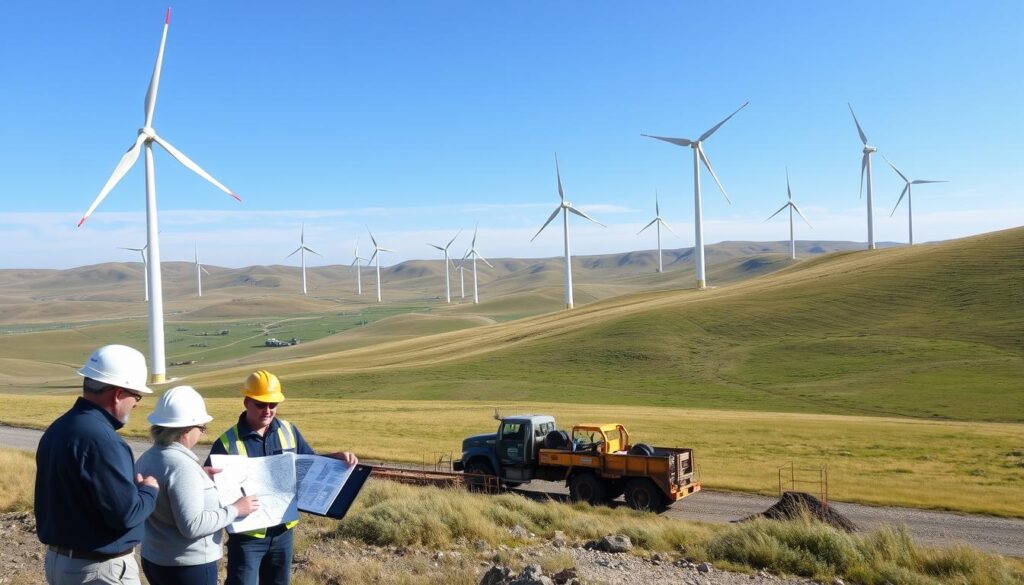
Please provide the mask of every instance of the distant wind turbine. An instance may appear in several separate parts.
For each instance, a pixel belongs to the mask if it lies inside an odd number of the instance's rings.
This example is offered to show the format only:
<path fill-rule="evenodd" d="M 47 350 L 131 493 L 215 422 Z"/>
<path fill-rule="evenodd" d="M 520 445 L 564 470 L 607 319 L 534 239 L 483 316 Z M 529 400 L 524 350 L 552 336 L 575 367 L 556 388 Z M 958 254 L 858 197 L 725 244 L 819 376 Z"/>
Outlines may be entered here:
<path fill-rule="evenodd" d="M 144 103 L 145 118 L 143 127 L 139 130 L 137 140 L 122 157 L 112 174 L 78 224 L 79 228 L 137 161 L 141 150 L 145 150 L 145 168 L 147 227 L 147 241 L 149 260 L 147 267 L 148 289 L 151 290 L 148 317 L 150 348 L 151 383 L 159 384 L 166 380 L 166 369 L 162 291 L 156 198 L 155 169 L 153 160 L 152 147 L 154 142 L 160 146 L 177 161 L 237 200 L 241 199 L 168 142 L 159 136 L 152 126 L 170 17 L 170 9 L 168 8 L 157 58 Z"/>
<path fill-rule="evenodd" d="M 202 266 L 198 258 L 197 244 L 195 244 L 195 263 L 197 280 L 197 284 L 198 296 L 202 298 L 202 281 L 201 277 L 202 273 L 210 274 L 206 268 Z"/>
<path fill-rule="evenodd" d="M 144 301 L 149 301 L 149 288 L 148 265 L 146 254 L 148 244 L 141 248 L 119 247 L 119 249 L 132 251 L 136 251 L 140 253 L 143 265 L 144 279 Z"/>
<path fill-rule="evenodd" d="M 376 259 L 376 278 L 377 300 L 378 303 L 382 302 L 382 292 L 380 266 L 380 253 L 385 252 L 391 252 L 393 251 L 379 246 L 372 233 L 367 226 L 367 228 L 370 238 L 374 246 L 374 251 L 369 260 L 371 262 Z"/>
<path fill-rule="evenodd" d="M 793 212 L 796 211 L 809 227 L 813 228 L 809 222 L 799 209 L 793 200 L 787 167 L 786 173 L 788 201 L 781 208 L 766 219 L 766 222 L 773 218 L 784 210 L 789 209 L 790 243 L 790 255 L 791 259 L 796 259 L 793 219 Z"/>
<path fill-rule="evenodd" d="M 302 293 L 307 295 L 306 271 L 306 267 L 304 255 L 307 251 L 322 257 L 323 256 L 305 245 L 304 240 L 304 224 L 303 222 L 300 233 L 300 245 L 297 249 L 287 256 L 286 255 L 285 259 L 289 258 L 298 252 L 300 254 L 302 271 Z"/>
<path fill-rule="evenodd" d="M 863 153 L 861 169 L 861 178 L 859 194 L 864 191 L 864 185 L 865 171 L 867 176 L 867 189 L 866 193 L 868 241 L 868 249 L 872 250 L 876 249 L 873 228 L 873 185 L 872 176 L 871 155 L 879 149 L 869 145 L 868 140 L 855 115 L 852 109 L 852 105 L 848 105 L 856 125 L 861 140 L 863 144 Z"/>
<path fill-rule="evenodd" d="M 357 284 L 357 294 L 360 295 L 362 294 L 361 282 L 361 267 L 359 262 L 366 260 L 366 259 L 359 256 L 358 238 L 357 238 L 355 247 L 354 252 L 354 258 L 351 266 L 355 268 Z"/>
<path fill-rule="evenodd" d="M 680 237 L 672 229 L 660 216 L 660 206 L 658 200 L 658 195 L 656 190 L 656 217 L 636 234 L 639 235 L 644 231 L 653 225 L 656 225 L 658 253 L 658 265 L 657 272 L 661 273 L 663 270 L 662 253 L 660 229 L 662 225 L 672 233 L 678 237 Z"/>
<path fill-rule="evenodd" d="M 560 178 L 557 154 L 555 154 L 557 187 L 560 198 L 560 204 L 553 212 L 531 240 L 531 242 L 553 221 L 558 214 L 562 212 L 563 224 L 565 272 L 565 289 L 564 298 L 567 309 L 573 309 L 573 298 L 569 231 L 568 214 L 572 213 L 604 227 L 608 227 L 575 208 L 570 202 L 565 201 L 564 193 Z"/>
<path fill-rule="evenodd" d="M 449 248 L 455 240 L 460 235 L 462 230 L 460 229 L 458 233 L 443 247 L 435 244 L 428 243 L 426 244 L 441 251 L 444 253 L 445 284 L 446 302 L 451 303 L 450 286 L 449 257 L 448 252 Z"/>
<path fill-rule="evenodd" d="M 727 202 L 731 204 L 728 196 L 703 149 L 703 142 L 709 138 L 723 125 L 737 113 L 750 103 L 746 102 L 730 115 L 704 133 L 696 140 L 666 137 L 642 134 L 644 136 L 671 143 L 679 146 L 690 147 L 693 152 L 694 198 L 695 210 L 694 214 L 695 240 L 694 248 L 697 284 L 697 289 L 704 289 L 706 285 L 701 192 L 700 183 L 700 167 L 701 161 L 715 181 Z"/>
<path fill-rule="evenodd" d="M 465 271 L 465 255 L 459 261 L 455 269 L 459 273 L 460 277 L 460 298 L 465 299 L 464 273 Z M 468 256 L 468 250 L 467 253 Z"/>
<path fill-rule="evenodd" d="M 476 264 L 477 258 L 492 268 L 494 267 L 476 250 L 476 241 L 478 229 L 478 222 L 474 230 L 474 235 L 472 240 L 470 249 L 466 253 L 462 260 L 464 260 L 472 255 L 473 281 L 473 300 L 474 304 L 479 304 L 478 285 L 477 266 Z"/>
<path fill-rule="evenodd" d="M 908 202 L 908 218 L 909 240 L 909 245 L 914 245 L 913 232 L 912 209 L 912 203 L 911 186 L 919 184 L 938 183 L 949 182 L 944 180 L 910 180 L 883 155 L 886 161 L 893 169 L 905 182 L 905 186 L 899 198 L 890 215 L 892 217 L 905 195 Z"/>

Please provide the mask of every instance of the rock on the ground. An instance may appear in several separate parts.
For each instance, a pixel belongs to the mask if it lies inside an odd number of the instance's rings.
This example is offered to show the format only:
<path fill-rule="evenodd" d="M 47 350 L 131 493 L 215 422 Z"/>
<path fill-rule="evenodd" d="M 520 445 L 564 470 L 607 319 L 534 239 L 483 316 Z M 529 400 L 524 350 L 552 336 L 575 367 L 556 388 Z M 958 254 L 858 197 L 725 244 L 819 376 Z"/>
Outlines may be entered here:
<path fill-rule="evenodd" d="M 510 529 L 510 533 L 512 537 L 518 540 L 527 540 L 529 537 L 529 533 L 522 525 L 517 525 Z"/>
<path fill-rule="evenodd" d="M 628 536 L 621 534 L 612 534 L 602 537 L 597 543 L 596 549 L 611 553 L 623 553 L 631 551 L 633 546 Z"/>

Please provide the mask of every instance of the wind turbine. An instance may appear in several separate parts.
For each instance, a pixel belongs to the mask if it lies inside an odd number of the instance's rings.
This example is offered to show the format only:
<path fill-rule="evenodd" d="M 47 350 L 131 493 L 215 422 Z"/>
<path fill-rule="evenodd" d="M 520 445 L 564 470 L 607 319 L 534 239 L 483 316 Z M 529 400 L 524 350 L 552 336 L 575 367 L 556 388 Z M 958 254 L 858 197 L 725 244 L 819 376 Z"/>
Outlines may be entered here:
<path fill-rule="evenodd" d="M 865 171 L 867 175 L 867 216 L 868 238 L 868 249 L 873 250 L 876 248 L 873 230 L 873 205 L 872 201 L 873 189 L 871 159 L 870 155 L 877 151 L 877 148 L 869 145 L 868 140 L 857 119 L 852 109 L 852 105 L 848 105 L 856 125 L 861 140 L 864 146 L 861 169 L 861 181 L 859 193 L 863 192 Z"/>
<path fill-rule="evenodd" d="M 658 195 L 656 190 L 656 217 L 636 234 L 638 235 L 653 225 L 656 225 L 658 250 L 658 265 L 657 272 L 663 273 L 661 240 L 660 229 L 662 225 L 672 233 L 678 237 L 680 237 L 674 231 L 660 216 L 660 208 L 658 200 Z"/>
<path fill-rule="evenodd" d="M 198 296 L 202 298 L 202 283 L 201 274 L 203 273 L 210 274 L 206 268 L 202 266 L 198 258 L 197 245 L 196 243 L 195 248 L 195 265 L 196 269 L 197 281 Z"/>
<path fill-rule="evenodd" d="M 460 229 L 458 233 L 444 247 L 434 244 L 426 243 L 430 246 L 442 251 L 444 255 L 445 279 L 446 302 L 451 303 L 449 268 L 449 257 L 448 252 L 449 248 L 455 240 L 460 235 L 462 230 Z"/>
<path fill-rule="evenodd" d="M 766 222 L 773 218 L 784 210 L 789 209 L 790 243 L 790 258 L 796 260 L 793 220 L 793 212 L 796 211 L 809 227 L 813 228 L 809 222 L 793 201 L 788 172 L 788 167 L 786 173 L 788 201 L 781 208 L 766 219 Z"/>
<path fill-rule="evenodd" d="M 168 142 L 158 135 L 152 125 L 170 17 L 170 9 L 168 8 L 157 58 L 144 102 L 145 120 L 134 143 L 122 157 L 112 174 L 78 224 L 79 228 L 137 161 L 141 150 L 145 152 L 145 169 L 147 228 L 147 243 L 149 254 L 147 269 L 149 288 L 152 292 L 148 310 L 150 353 L 151 383 L 158 384 L 166 380 L 166 364 L 164 342 L 164 326 L 156 197 L 155 169 L 152 148 L 154 142 L 160 146 L 177 161 L 237 200 L 241 199 Z"/>
<path fill-rule="evenodd" d="M 916 184 L 939 183 L 949 182 L 942 180 L 910 180 L 883 155 L 886 161 L 893 169 L 905 182 L 905 186 L 893 210 L 889 216 L 892 217 L 905 195 L 908 202 L 908 216 L 909 238 L 909 245 L 914 245 L 913 234 L 912 209 L 912 203 L 911 186 Z"/>
<path fill-rule="evenodd" d="M 367 228 L 371 240 L 374 245 L 374 251 L 369 260 L 371 263 L 376 258 L 376 277 L 377 299 L 378 303 L 382 302 L 380 267 L 380 252 L 392 252 L 392 250 L 380 247 L 373 236 L 368 227 Z"/>
<path fill-rule="evenodd" d="M 723 125 L 737 113 L 750 103 L 746 102 L 726 118 L 705 132 L 698 139 L 674 138 L 642 134 L 640 135 L 671 143 L 679 146 L 690 147 L 693 152 L 693 160 L 695 220 L 695 242 L 694 246 L 697 283 L 697 288 L 703 290 L 706 286 L 701 193 L 700 184 L 700 167 L 701 161 L 715 181 L 727 202 L 731 205 L 731 201 L 716 174 L 703 148 L 703 142 L 709 138 Z"/>
<path fill-rule="evenodd" d="M 148 244 L 140 248 L 118 247 L 121 249 L 132 251 L 136 251 L 140 253 L 144 270 L 144 301 L 149 301 L 149 288 L 148 265 L 146 254 Z"/>
<path fill-rule="evenodd" d="M 573 303 L 571 260 L 569 234 L 568 214 L 572 213 L 605 227 L 607 227 L 576 208 L 569 202 L 565 201 L 563 188 L 560 179 L 560 172 L 556 153 L 555 157 L 557 186 L 561 204 L 554 210 L 545 223 L 531 239 L 531 243 L 561 211 L 563 222 L 565 264 L 565 303 L 567 309 L 573 309 Z"/>
<path fill-rule="evenodd" d="M 459 261 L 455 269 L 459 273 L 460 277 L 460 298 L 465 299 L 464 273 L 465 271 L 465 255 Z M 467 253 L 468 256 L 468 250 Z"/>
<path fill-rule="evenodd" d="M 492 268 L 494 267 L 476 250 L 476 241 L 478 229 L 478 222 L 473 232 L 474 234 L 470 248 L 463 257 L 463 261 L 472 255 L 473 281 L 473 300 L 474 304 L 479 304 L 477 268 L 476 261 L 479 259 Z"/>
<path fill-rule="evenodd" d="M 356 273 L 357 287 L 357 294 L 360 295 L 362 294 L 361 282 L 361 267 L 359 264 L 359 262 L 366 259 L 359 256 L 358 237 L 357 239 L 354 251 L 354 257 L 353 261 L 351 265 L 355 268 Z"/>
<path fill-rule="evenodd" d="M 300 233 L 300 245 L 297 249 L 284 258 L 286 259 L 297 253 L 300 253 L 302 272 L 302 293 L 307 295 L 306 276 L 306 267 L 304 255 L 307 251 L 322 257 L 323 256 L 312 249 L 306 246 L 304 242 L 304 224 L 303 222 Z"/>

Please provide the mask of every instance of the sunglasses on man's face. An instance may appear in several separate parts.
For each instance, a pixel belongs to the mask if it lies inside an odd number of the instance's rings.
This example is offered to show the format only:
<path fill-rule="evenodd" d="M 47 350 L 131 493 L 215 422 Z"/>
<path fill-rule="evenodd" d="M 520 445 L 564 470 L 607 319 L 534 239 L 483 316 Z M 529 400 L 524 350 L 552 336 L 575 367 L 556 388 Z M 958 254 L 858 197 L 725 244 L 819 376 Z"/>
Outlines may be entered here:
<path fill-rule="evenodd" d="M 269 403 L 253 400 L 252 403 L 254 407 L 258 410 L 268 409 L 273 410 L 278 407 L 279 403 Z"/>
<path fill-rule="evenodd" d="M 142 395 L 123 388 L 121 390 L 125 393 L 135 398 L 137 402 L 142 400 L 143 396 Z"/>

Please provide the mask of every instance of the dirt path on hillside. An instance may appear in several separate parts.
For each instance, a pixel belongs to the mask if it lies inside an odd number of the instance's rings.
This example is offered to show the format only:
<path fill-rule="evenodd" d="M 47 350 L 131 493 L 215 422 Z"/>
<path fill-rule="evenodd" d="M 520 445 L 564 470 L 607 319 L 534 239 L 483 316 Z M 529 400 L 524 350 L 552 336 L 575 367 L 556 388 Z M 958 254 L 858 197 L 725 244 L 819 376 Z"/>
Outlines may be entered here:
<path fill-rule="evenodd" d="M 947 547 L 963 544 L 985 551 L 1024 558 L 1024 520 L 942 512 L 896 507 L 877 507 L 841 502 L 830 502 L 834 509 L 847 517 L 863 530 L 870 531 L 884 525 L 903 525 L 920 544 L 935 547 Z M 721 523 L 732 522 L 763 511 L 776 502 L 777 498 L 731 492 L 704 490 L 676 503 L 663 515 L 673 519 Z M 42 431 L 0 425 L 0 446 L 32 451 L 37 447 Z M 562 500 L 567 498 L 568 491 L 561 483 L 547 482 L 534 482 L 517 491 L 529 497 Z M 149 448 L 150 443 L 131 439 L 129 443 L 137 456 Z M 195 450 L 204 459 L 210 447 L 199 444 Z"/>

